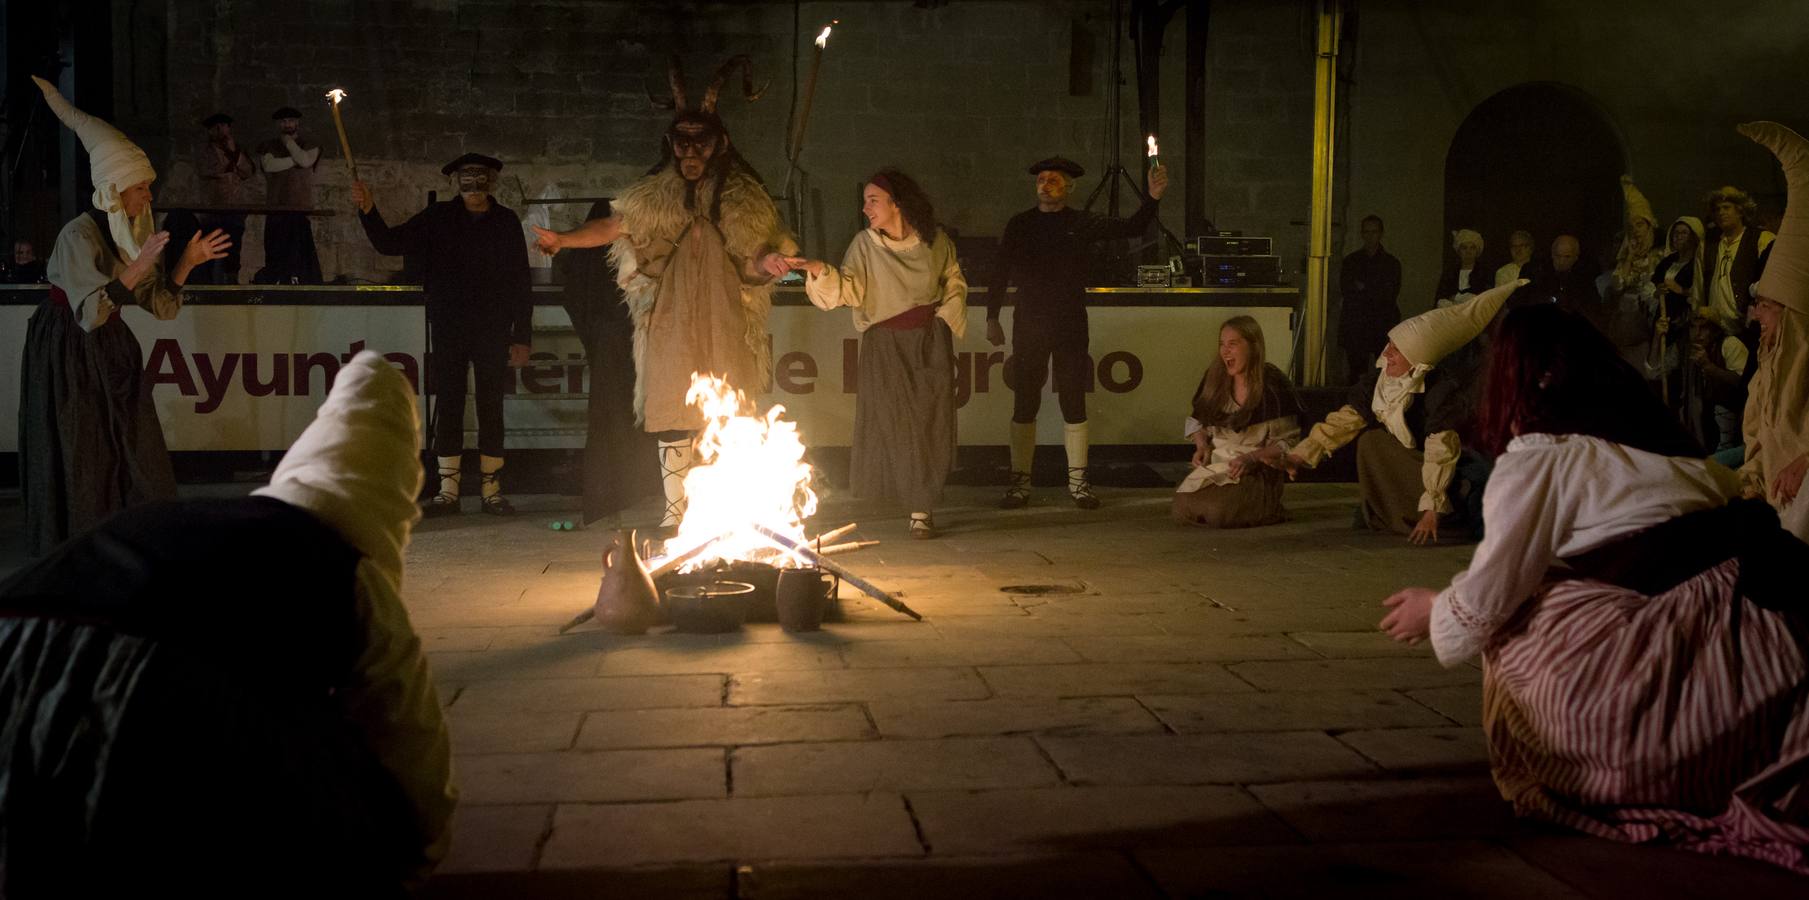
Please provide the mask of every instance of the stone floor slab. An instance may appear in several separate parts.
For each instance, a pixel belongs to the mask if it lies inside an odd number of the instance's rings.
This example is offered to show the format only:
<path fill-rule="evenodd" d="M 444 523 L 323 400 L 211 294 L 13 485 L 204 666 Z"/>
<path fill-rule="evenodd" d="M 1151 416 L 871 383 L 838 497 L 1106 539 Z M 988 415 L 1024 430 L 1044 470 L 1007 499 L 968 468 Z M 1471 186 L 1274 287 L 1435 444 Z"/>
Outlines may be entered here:
<path fill-rule="evenodd" d="M 908 795 L 933 855 L 1015 852 L 1073 852 L 1084 848 L 1156 846 L 1198 846 L 1229 843 L 1278 842 L 1293 840 L 1293 832 L 1242 790 L 1234 787 L 1117 786 L 1105 787 L 1065 787 L 962 792 L 912 792 Z"/>
<path fill-rule="evenodd" d="M 602 749 L 750 745 L 787 742 L 867 740 L 875 736 L 872 726 L 859 706 L 773 706 L 603 711 L 587 714 L 575 745 L 581 749 Z"/>
<path fill-rule="evenodd" d="M 1298 691 L 1290 692 L 1260 692 L 1214 695 L 1146 695 L 1138 699 L 1177 734 L 1250 731 L 1336 730 L 1367 728 L 1429 727 L 1448 724 L 1442 716 L 1392 691 Z"/>
<path fill-rule="evenodd" d="M 1125 696 L 1148 693 L 1182 694 L 1252 691 L 1248 683 L 1231 675 L 1222 666 L 1208 664 L 1168 663 L 1128 663 L 1120 664 L 1090 663 L 1085 665 L 982 667 L 978 671 L 988 685 L 1001 696 L 1079 697 L 1092 696 Z"/>
<path fill-rule="evenodd" d="M 1390 657 L 1409 657 L 1433 659 L 1430 643 L 1409 644 L 1400 642 L 1379 631 L 1371 630 L 1366 632 L 1340 632 L 1304 631 L 1291 633 L 1290 637 L 1309 648 L 1318 655 L 1330 659 L 1344 659 Z"/>
<path fill-rule="evenodd" d="M 726 795 L 726 769 L 722 749 L 675 749 L 473 755 L 460 757 L 455 771 L 463 803 L 479 804 L 568 803 L 683 799 L 721 797 Z"/>
<path fill-rule="evenodd" d="M 1412 840 L 1466 838 L 1490 838 L 1518 833 L 1522 828 L 1512 817 L 1511 809 L 1486 776 L 1303 782 L 1254 786 L 1249 789 L 1259 800 L 1312 842 Z"/>
<path fill-rule="evenodd" d="M 556 810 L 552 835 L 542 853 L 541 866 L 548 869 L 652 865 L 681 862 L 907 857 L 920 856 L 923 852 L 902 798 L 898 794 L 876 793 L 859 795 L 727 799 L 645 804 L 564 804 Z"/>
<path fill-rule="evenodd" d="M 1486 741 L 1480 728 L 1467 726 L 1445 726 L 1439 727 L 1348 731 L 1337 736 L 1339 740 L 1391 772 L 1445 772 L 1486 771 L 1489 763 Z"/>
<path fill-rule="evenodd" d="M 1380 658 L 1364 659 L 1308 661 L 1264 661 L 1240 663 L 1229 667 L 1232 673 L 1263 690 L 1280 691 L 1316 690 L 1399 690 L 1475 683 L 1480 681 L 1480 672 L 1467 666 L 1445 669 L 1433 660 Z"/>
<path fill-rule="evenodd" d="M 917 669 L 894 669 L 752 672 L 733 676 L 729 688 L 729 702 L 733 705 L 768 705 L 851 702 L 900 698 L 967 700 L 987 698 L 992 692 L 971 668 L 921 668 Z"/>
<path fill-rule="evenodd" d="M 1142 848 L 1133 854 L 1168 896 L 1263 900 L 1319 900 L 1323 898 L 1362 900 L 1399 900 L 1411 897 L 1460 897 L 1472 900 L 1583 900 L 1587 896 L 1500 846 L 1478 841 L 1449 841 L 1433 843 L 1412 843 L 1259 847 L 1214 847 L 1182 849 Z"/>
<path fill-rule="evenodd" d="M 452 842 L 446 858 L 435 871 L 436 875 L 498 871 L 524 871 L 532 868 L 541 840 L 550 829 L 553 807 L 549 804 L 505 806 L 485 806 L 466 803 L 459 806 L 455 812 L 452 825 Z"/>
<path fill-rule="evenodd" d="M 1405 691 L 1406 696 L 1434 710 L 1460 725 L 1478 726 L 1482 724 L 1482 689 L 1480 684 L 1467 684 L 1438 688 L 1429 688 Z"/>
<path fill-rule="evenodd" d="M 720 674 L 693 675 L 630 677 L 603 677 L 564 679 L 514 679 L 479 681 L 465 686 L 454 705 L 460 710 L 547 712 L 680 707 L 721 706 L 727 680 Z"/>
<path fill-rule="evenodd" d="M 1163 736 L 1038 738 L 1067 780 L 1076 784 L 1132 785 L 1261 783 L 1310 779 L 1359 777 L 1375 773 L 1375 765 L 1321 732 L 1283 732 Z"/>
<path fill-rule="evenodd" d="M 1074 650 L 1059 640 L 994 637 L 987 639 L 949 639 L 930 641 L 868 642 L 845 646 L 841 652 L 850 668 L 890 668 L 1069 663 L 1081 661 Z"/>
<path fill-rule="evenodd" d="M 651 646 L 637 647 L 604 654 L 598 664 L 596 675 L 658 675 L 715 673 L 728 674 L 740 672 L 839 669 L 844 666 L 838 647 L 809 643 L 779 643 L 748 642 L 729 647 L 693 648 Z"/>
<path fill-rule="evenodd" d="M 979 701 L 944 701 L 890 700 L 869 702 L 868 710 L 883 737 L 913 739 L 1029 733 L 1053 735 L 1125 734 L 1160 733 L 1163 725 L 1135 699 L 1122 697 L 1082 698 L 1012 698 Z"/>
<path fill-rule="evenodd" d="M 967 738 L 934 740 L 791 744 L 738 748 L 729 756 L 735 797 L 852 793 L 874 791 L 950 790 L 1037 786 L 1059 783 L 1058 774 L 1028 738 Z"/>
<path fill-rule="evenodd" d="M 1251 660 L 1313 659 L 1315 653 L 1282 636 L 1217 636 L 1195 635 L 1165 636 L 1079 636 L 1066 638 L 1067 643 L 1089 661 L 1154 663 L 1167 662 L 1197 663 L 1204 662 L 1224 663 Z"/>
<path fill-rule="evenodd" d="M 571 711 L 550 713 L 491 710 L 466 712 L 467 707 L 455 706 L 448 711 L 447 721 L 454 754 L 483 753 L 510 753 L 565 750 L 571 747 L 583 714 Z"/>
<path fill-rule="evenodd" d="M 1661 897 L 1667 900 L 1722 900 L 1726 898 L 1809 898 L 1809 877 L 1756 861 L 1730 857 L 1712 857 L 1668 847 L 1632 845 L 1580 835 L 1557 833 L 1535 833 L 1510 837 L 1503 842 L 1512 852 L 1595 899 Z"/>
<path fill-rule="evenodd" d="M 1157 898 L 1161 896 L 1124 854 L 1108 852 L 1065 854 L 1059 856 L 938 858 L 906 861 L 864 861 L 852 863 L 777 863 L 756 865 L 742 871 L 737 880 L 738 900 L 795 900 L 832 897 L 866 900 L 918 900 L 941 897 L 974 900 L 1039 897 Z"/>

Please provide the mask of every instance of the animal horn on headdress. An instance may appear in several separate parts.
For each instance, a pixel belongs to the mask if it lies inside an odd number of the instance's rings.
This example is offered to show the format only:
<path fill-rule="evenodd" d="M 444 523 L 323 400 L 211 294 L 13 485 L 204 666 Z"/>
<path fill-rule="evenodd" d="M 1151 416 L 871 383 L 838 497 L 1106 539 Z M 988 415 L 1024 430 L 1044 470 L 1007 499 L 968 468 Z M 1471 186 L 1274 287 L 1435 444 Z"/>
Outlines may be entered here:
<path fill-rule="evenodd" d="M 671 93 L 670 107 L 682 113 L 688 109 L 688 102 L 684 82 L 684 77 L 682 61 L 676 53 L 670 56 L 668 73 Z"/>
<path fill-rule="evenodd" d="M 699 108 L 703 113 L 714 113 L 722 86 L 735 68 L 739 67 L 743 74 L 743 92 L 745 99 L 750 101 L 757 100 L 764 92 L 768 85 L 763 85 L 757 89 L 753 85 L 751 59 L 745 55 L 737 55 L 724 62 L 717 71 L 707 87 Z"/>

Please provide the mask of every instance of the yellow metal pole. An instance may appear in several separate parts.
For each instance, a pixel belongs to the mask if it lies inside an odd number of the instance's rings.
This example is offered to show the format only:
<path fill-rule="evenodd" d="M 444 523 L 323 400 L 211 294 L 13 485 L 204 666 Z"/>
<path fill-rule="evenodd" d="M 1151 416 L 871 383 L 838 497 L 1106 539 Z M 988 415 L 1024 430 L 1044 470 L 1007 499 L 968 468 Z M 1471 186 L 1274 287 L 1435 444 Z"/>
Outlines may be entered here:
<path fill-rule="evenodd" d="M 1336 90 L 1336 63 L 1342 19 L 1341 0 L 1318 0 L 1318 15 L 1312 185 L 1309 250 L 1306 275 L 1305 320 L 1302 324 L 1302 381 L 1307 387 L 1326 385 L 1326 324 L 1330 266 Z"/>

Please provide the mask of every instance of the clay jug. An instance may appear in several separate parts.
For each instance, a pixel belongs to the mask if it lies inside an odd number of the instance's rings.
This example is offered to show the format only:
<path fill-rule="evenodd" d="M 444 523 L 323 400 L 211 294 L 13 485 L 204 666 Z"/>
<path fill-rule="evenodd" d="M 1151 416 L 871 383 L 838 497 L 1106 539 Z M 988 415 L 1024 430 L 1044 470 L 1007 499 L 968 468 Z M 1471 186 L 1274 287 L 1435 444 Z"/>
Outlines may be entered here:
<path fill-rule="evenodd" d="M 640 635 L 658 623 L 660 618 L 655 587 L 642 559 L 635 551 L 635 534 L 633 530 L 621 530 L 614 533 L 610 545 L 603 550 L 603 573 L 595 607 L 595 621 L 605 632 L 622 635 Z"/>

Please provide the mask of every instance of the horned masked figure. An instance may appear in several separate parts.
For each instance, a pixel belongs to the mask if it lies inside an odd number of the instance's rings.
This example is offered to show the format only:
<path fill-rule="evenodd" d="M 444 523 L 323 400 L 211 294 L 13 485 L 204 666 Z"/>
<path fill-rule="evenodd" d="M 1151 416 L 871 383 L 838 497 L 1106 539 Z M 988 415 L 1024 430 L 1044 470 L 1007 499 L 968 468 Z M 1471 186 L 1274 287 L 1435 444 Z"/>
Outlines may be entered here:
<path fill-rule="evenodd" d="M 703 416 L 685 401 L 694 374 L 716 375 L 749 395 L 768 389 L 771 370 L 767 328 L 772 282 L 787 273 L 786 257 L 798 250 L 757 174 L 737 152 L 716 109 L 721 87 L 737 68 L 741 69 L 745 97 L 757 100 L 748 57 L 736 56 L 721 65 L 697 104 L 690 104 L 677 58 L 670 65 L 673 119 L 665 138 L 662 161 L 614 198 L 610 217 L 590 220 L 567 233 L 535 228 L 541 252 L 608 245 L 634 326 L 635 410 L 644 430 L 656 435 L 666 504 L 660 527 L 668 532 L 677 526 L 685 507 L 683 479 L 692 462 L 695 435 Z"/>

